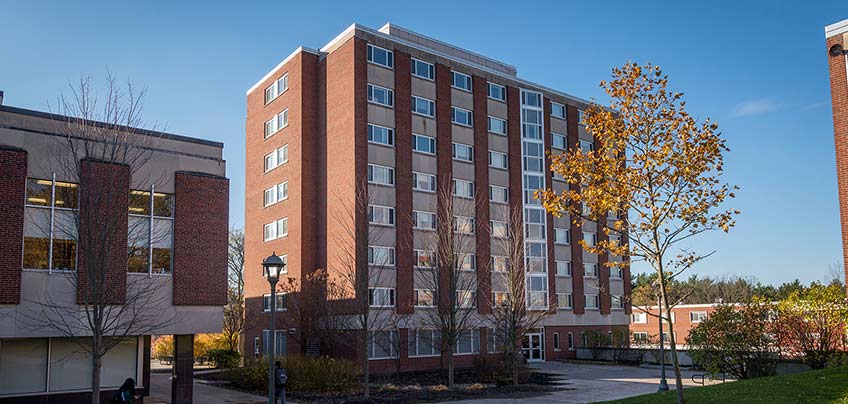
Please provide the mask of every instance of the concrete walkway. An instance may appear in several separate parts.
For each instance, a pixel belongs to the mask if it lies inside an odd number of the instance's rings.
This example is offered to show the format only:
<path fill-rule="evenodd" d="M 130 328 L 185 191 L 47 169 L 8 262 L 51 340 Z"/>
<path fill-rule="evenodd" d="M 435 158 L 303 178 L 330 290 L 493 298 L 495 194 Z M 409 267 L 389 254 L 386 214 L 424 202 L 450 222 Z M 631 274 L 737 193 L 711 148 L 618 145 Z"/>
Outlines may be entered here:
<path fill-rule="evenodd" d="M 267 397 L 260 396 L 219 387 L 199 382 L 196 379 L 193 386 L 193 393 L 194 403 L 211 404 L 221 403 L 246 404 L 258 404 L 267 403 Z M 144 399 L 145 404 L 170 404 L 171 400 L 171 377 L 170 373 L 155 373 L 151 372 L 151 392 L 150 396 Z"/>
<path fill-rule="evenodd" d="M 547 362 L 532 365 L 542 372 L 561 375 L 560 381 L 556 383 L 564 389 L 541 396 L 519 399 L 486 399 L 461 401 L 466 404 L 470 402 L 493 404 L 528 402 L 539 403 L 555 402 L 560 403 L 588 403 L 619 399 L 656 392 L 659 381 L 659 375 L 660 371 L 658 367 L 643 367 L 553 362 Z M 696 386 L 691 379 L 692 375 L 701 372 L 683 371 L 684 387 Z M 670 389 L 674 389 L 673 371 L 669 368 L 666 372 Z"/>

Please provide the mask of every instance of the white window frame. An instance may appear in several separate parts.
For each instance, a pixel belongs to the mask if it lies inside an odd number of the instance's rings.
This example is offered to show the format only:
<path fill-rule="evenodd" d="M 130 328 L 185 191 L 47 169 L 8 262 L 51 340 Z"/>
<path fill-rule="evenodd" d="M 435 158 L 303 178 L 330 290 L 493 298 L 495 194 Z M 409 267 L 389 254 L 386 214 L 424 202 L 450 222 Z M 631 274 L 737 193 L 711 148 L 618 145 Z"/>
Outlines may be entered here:
<path fill-rule="evenodd" d="M 598 294 L 584 294 L 584 308 L 588 310 L 598 310 L 600 307 L 600 298 Z"/>
<path fill-rule="evenodd" d="M 385 287 L 369 287 L 368 294 L 369 294 L 368 299 L 369 307 L 395 307 L 396 303 L 396 292 L 395 288 Z M 377 300 L 377 292 L 381 292 L 383 294 L 382 299 Z M 375 304 L 375 302 L 380 303 L 385 303 L 383 304 Z"/>
<path fill-rule="evenodd" d="M 265 105 L 269 104 L 269 103 L 277 98 L 288 90 L 289 82 L 289 78 L 288 73 L 286 73 L 269 86 L 265 90 L 264 97 L 265 95 Z M 269 99 L 269 89 L 272 95 Z M 283 88 L 280 90 L 281 83 Z"/>
<path fill-rule="evenodd" d="M 466 271 L 471 272 L 476 271 L 477 267 L 476 262 L 476 254 L 472 253 L 466 254 L 461 254 L 457 260 L 458 266 L 456 269 L 460 271 Z"/>
<path fill-rule="evenodd" d="M 551 148 L 559 150 L 567 150 L 568 146 L 568 142 L 567 135 L 562 134 L 553 132 L 551 132 L 552 137 L 552 141 Z M 559 145 L 557 139 L 562 139 L 561 145 Z"/>
<path fill-rule="evenodd" d="M 594 143 L 586 140 L 580 139 L 579 142 L 580 149 L 585 153 L 589 151 L 594 151 Z"/>
<path fill-rule="evenodd" d="M 409 340 L 411 344 L 414 338 L 415 346 L 414 354 L 411 349 L 408 349 L 408 357 L 412 358 L 441 357 L 441 343 L 440 345 L 441 337 L 439 331 L 432 329 L 409 329 Z M 428 354 L 419 354 L 418 349 L 419 338 L 421 338 L 423 334 L 429 334 L 429 341 L 431 342 L 431 346 L 434 353 Z M 435 307 L 433 306 L 418 306 L 421 307 Z M 437 335 L 439 339 L 436 339 Z"/>
<path fill-rule="evenodd" d="M 583 276 L 587 278 L 598 278 L 599 276 L 598 264 L 596 263 L 588 262 L 584 262 L 583 264 L 584 270 L 584 274 Z M 589 274 L 589 268 L 592 268 L 592 274 Z"/>
<path fill-rule="evenodd" d="M 266 121 L 263 128 L 264 134 L 264 139 L 267 139 L 274 135 L 278 132 L 285 128 L 289 126 L 288 113 L 288 108 L 286 108 L 273 116 L 270 120 Z"/>
<path fill-rule="evenodd" d="M 453 160 L 458 161 L 472 163 L 474 162 L 474 146 L 469 145 L 461 143 L 453 142 L 452 145 L 452 156 Z M 461 156 L 458 150 L 465 150 L 465 156 Z"/>
<path fill-rule="evenodd" d="M 487 131 L 490 133 L 503 136 L 507 136 L 507 120 L 503 119 L 493 116 L 487 116 Z M 503 131 L 493 130 L 492 122 L 497 122 L 501 124 Z"/>
<path fill-rule="evenodd" d="M 393 51 L 385 48 L 370 44 L 367 44 L 367 49 L 366 56 L 368 63 L 387 68 L 392 69 L 394 68 L 394 58 Z M 374 60 L 374 50 L 378 50 L 386 52 L 386 64 Z"/>
<path fill-rule="evenodd" d="M 465 309 L 469 309 L 477 307 L 477 297 L 476 290 L 464 289 L 460 290 L 456 290 L 456 303 L 457 307 Z M 466 301 L 471 304 L 465 304 Z"/>
<path fill-rule="evenodd" d="M 489 82 L 487 88 L 487 97 L 490 99 L 495 100 L 501 102 L 506 102 L 506 88 L 505 86 L 494 83 Z M 492 94 L 492 87 L 499 87 L 502 97 L 493 97 Z"/>
<path fill-rule="evenodd" d="M 611 295 L 611 309 L 616 310 L 620 310 L 624 309 L 624 303 L 623 296 L 621 295 Z"/>
<path fill-rule="evenodd" d="M 413 95 L 412 98 L 412 113 L 418 115 L 431 118 L 435 118 L 435 101 L 426 98 Z M 419 100 L 427 103 L 428 105 L 429 113 L 422 112 L 418 110 L 417 106 Z"/>
<path fill-rule="evenodd" d="M 389 227 L 394 227 L 396 223 L 395 208 L 390 206 L 379 205 L 373 204 L 369 204 L 368 208 L 368 212 L 369 224 L 378 226 Z M 373 221 L 376 217 L 375 212 L 380 210 L 381 214 L 379 216 L 388 220 L 388 223 L 384 223 L 379 221 Z"/>
<path fill-rule="evenodd" d="M 379 360 L 394 359 L 398 357 L 399 353 L 399 335 L 397 331 L 387 330 L 375 330 L 368 333 L 368 352 L 366 353 L 368 356 L 368 360 Z M 379 357 L 371 356 L 372 352 L 376 352 L 377 345 L 376 340 L 375 333 L 388 333 L 390 342 L 389 343 L 389 351 L 388 356 Z"/>
<path fill-rule="evenodd" d="M 509 238 L 509 226 L 508 222 L 494 220 L 490 220 L 490 227 L 491 237 L 504 239 Z M 500 231 L 496 231 L 496 229 L 501 229 Z"/>
<path fill-rule="evenodd" d="M 699 323 L 706 319 L 708 315 L 707 311 L 699 310 L 701 311 L 692 311 L 689 313 L 690 317 L 690 322 L 693 323 Z"/>
<path fill-rule="evenodd" d="M 574 351 L 575 347 L 574 346 L 574 336 L 573 332 L 568 332 L 567 335 L 567 349 L 570 351 Z"/>
<path fill-rule="evenodd" d="M 596 246 L 597 244 L 598 239 L 597 237 L 597 233 L 591 232 L 583 232 L 583 239 L 585 243 L 592 247 Z M 587 240 L 587 237 L 589 237 L 589 240 Z"/>
<path fill-rule="evenodd" d="M 570 245 L 570 229 L 566 228 L 560 228 L 554 227 L 554 244 L 561 245 Z M 562 240 L 560 234 L 564 234 L 565 240 Z"/>
<path fill-rule="evenodd" d="M 555 276 L 560 277 L 572 277 L 572 272 L 571 261 L 561 260 L 555 260 Z M 565 269 L 563 274 L 560 269 L 561 267 Z"/>
<path fill-rule="evenodd" d="M 288 143 L 279 148 L 266 155 L 264 159 L 264 173 L 267 173 L 289 162 L 288 153 Z M 268 161 L 269 157 L 272 161 L 273 159 L 273 163 L 269 169 Z"/>
<path fill-rule="evenodd" d="M 375 164 L 370 164 L 369 162 L 367 171 L 368 183 L 374 185 L 390 187 L 394 187 L 396 180 L 395 175 L 395 171 L 393 167 L 384 166 Z M 374 169 L 386 170 L 389 174 L 389 183 L 378 182 L 374 180 Z"/>
<path fill-rule="evenodd" d="M 566 114 L 567 114 L 565 105 L 560 103 L 551 101 L 551 116 L 554 117 L 562 119 L 566 119 Z M 561 109 L 562 113 L 561 115 L 555 113 L 557 109 Z"/>
<path fill-rule="evenodd" d="M 499 151 L 490 150 L 488 151 L 489 163 L 489 167 L 501 170 L 508 170 L 509 166 L 509 160 L 507 154 Z M 498 165 L 494 164 L 495 160 L 493 157 L 498 157 L 503 164 Z"/>
<path fill-rule="evenodd" d="M 417 172 L 413 171 L 413 191 L 423 192 L 430 193 L 435 193 L 437 188 L 436 180 L 437 180 L 436 176 L 433 174 L 421 172 Z M 433 188 L 429 189 L 419 188 L 419 181 L 416 179 L 420 176 L 424 176 L 428 177 L 431 181 Z"/>
<path fill-rule="evenodd" d="M 385 107 L 389 108 L 393 108 L 394 104 L 394 90 L 389 88 L 383 87 L 375 84 L 367 83 L 367 93 L 368 103 Z M 383 91 L 386 93 L 387 103 L 380 102 L 373 96 L 377 91 Z"/>
<path fill-rule="evenodd" d="M 631 314 L 631 323 L 636 324 L 647 324 L 648 320 L 648 316 L 647 313 L 643 312 L 635 312 Z"/>
<path fill-rule="evenodd" d="M 430 269 L 435 267 L 435 253 L 434 251 L 418 249 L 413 249 L 413 267 L 419 269 Z M 421 263 L 420 259 L 423 256 L 429 256 L 430 266 L 425 266 L 419 264 Z"/>
<path fill-rule="evenodd" d="M 274 294 L 277 298 L 276 311 L 279 312 L 287 311 L 287 293 L 278 292 Z M 271 312 L 270 306 L 271 294 L 263 294 L 262 302 L 263 306 L 262 308 L 262 312 L 267 313 Z"/>
<path fill-rule="evenodd" d="M 502 204 L 509 204 L 509 189 L 505 187 L 494 185 L 489 185 L 489 200 L 491 203 Z M 493 191 L 499 191 L 496 193 L 502 193 L 504 200 L 498 200 L 494 198 L 496 192 Z"/>
<path fill-rule="evenodd" d="M 459 90 L 468 92 L 472 92 L 473 85 L 473 81 L 471 76 L 467 74 L 456 71 L 451 71 L 451 87 Z M 458 76 L 463 82 L 462 85 L 458 85 L 457 80 Z"/>
<path fill-rule="evenodd" d="M 394 247 L 389 246 L 369 245 L 368 248 L 368 265 L 374 266 L 385 267 L 394 267 L 396 264 L 396 252 Z M 385 250 L 389 252 L 388 263 L 378 263 L 374 261 L 374 251 L 379 250 Z"/>
<path fill-rule="evenodd" d="M 368 143 L 383 146 L 394 147 L 395 142 L 394 129 L 389 127 L 368 123 Z M 380 136 L 383 137 L 383 131 L 385 131 L 385 136 L 388 142 L 383 142 L 376 140 L 374 135 L 377 130 L 381 131 Z"/>
<path fill-rule="evenodd" d="M 573 295 L 570 293 L 556 293 L 557 301 L 557 309 L 562 310 L 569 310 L 573 309 Z"/>
<path fill-rule="evenodd" d="M 435 65 L 431 63 L 415 58 L 411 58 L 411 65 L 410 67 L 412 76 L 431 81 L 435 81 Z M 419 63 L 426 65 L 427 69 L 427 74 L 422 75 L 417 72 Z"/>
<path fill-rule="evenodd" d="M 454 106 L 452 106 L 452 111 L 451 122 L 454 124 L 467 127 L 473 127 L 473 111 Z M 464 116 L 465 118 L 463 121 L 458 118 L 461 117 Z"/>
<path fill-rule="evenodd" d="M 455 233 L 462 234 L 471 235 L 475 234 L 476 226 L 476 218 L 468 216 L 454 215 L 453 220 L 453 230 Z M 470 232 L 460 231 L 460 227 L 459 223 L 461 219 L 465 223 L 469 224 Z"/>
<path fill-rule="evenodd" d="M 436 306 L 434 290 L 430 289 L 422 289 L 416 288 L 418 289 L 414 289 L 413 300 L 413 306 L 416 307 L 431 308 Z M 421 300 L 418 296 L 422 293 L 429 293 L 430 297 L 430 304 L 420 304 Z"/>
<path fill-rule="evenodd" d="M 413 229 L 419 230 L 432 231 L 436 231 L 436 214 L 433 212 L 417 210 L 413 210 Z M 421 227 L 420 225 L 421 221 L 418 219 L 419 215 L 425 215 L 431 217 L 433 226 L 431 227 Z"/>
<path fill-rule="evenodd" d="M 496 272 L 503 273 L 508 271 L 508 257 L 504 256 L 492 255 L 490 256 L 491 260 L 491 267 L 493 272 Z M 501 270 L 497 269 L 498 267 L 499 266 L 494 263 L 497 261 L 502 261 L 504 266 L 505 267 Z"/>
<path fill-rule="evenodd" d="M 288 181 L 284 181 L 265 190 L 263 194 L 263 207 L 268 207 L 288 199 Z M 268 194 L 273 195 L 270 202 L 268 197 L 267 199 Z M 281 197 L 281 188 L 283 190 L 283 194 Z"/>
<path fill-rule="evenodd" d="M 453 179 L 453 196 L 455 197 L 467 199 L 474 199 L 475 195 L 476 195 L 475 182 L 466 180 L 458 179 Z M 458 190 L 457 186 L 461 183 L 466 186 L 466 189 L 470 190 L 470 195 L 459 195 L 457 191 Z"/>
<path fill-rule="evenodd" d="M 414 153 L 418 153 L 432 156 L 436 155 L 437 147 L 436 138 L 422 134 L 412 133 L 412 150 Z M 432 151 L 428 150 L 421 150 L 417 149 L 418 143 L 417 139 L 422 139 L 426 141 L 429 149 L 430 147 Z"/>
<path fill-rule="evenodd" d="M 288 236 L 288 217 L 282 218 L 263 225 L 263 241 L 266 242 L 272 241 L 277 239 L 284 238 Z M 281 233 L 279 229 L 281 226 L 285 228 L 285 232 Z M 273 235 L 268 236 L 269 232 L 268 229 L 274 229 L 269 233 Z"/>

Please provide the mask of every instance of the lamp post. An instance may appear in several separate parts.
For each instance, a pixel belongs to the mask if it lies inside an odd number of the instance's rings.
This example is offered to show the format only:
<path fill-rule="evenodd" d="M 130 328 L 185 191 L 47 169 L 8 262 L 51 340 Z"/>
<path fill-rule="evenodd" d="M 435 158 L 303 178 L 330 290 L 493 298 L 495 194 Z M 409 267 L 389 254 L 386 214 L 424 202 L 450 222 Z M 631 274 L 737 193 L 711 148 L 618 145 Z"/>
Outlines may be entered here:
<path fill-rule="evenodd" d="M 661 304 L 661 297 L 658 293 L 658 300 L 659 326 L 659 331 L 660 345 L 659 350 L 660 354 L 661 376 L 660 383 L 657 391 L 665 391 L 669 390 L 668 384 L 666 379 L 666 375 L 664 353 L 663 321 L 663 314 Z"/>
<path fill-rule="evenodd" d="M 271 292 L 270 301 L 270 318 L 269 345 L 267 348 L 269 365 L 268 376 L 268 404 L 275 404 L 274 356 L 275 352 L 275 327 L 276 305 L 275 291 L 279 276 L 285 269 L 285 262 L 273 252 L 271 256 L 267 257 L 262 263 L 264 276 L 266 277 L 270 285 Z"/>

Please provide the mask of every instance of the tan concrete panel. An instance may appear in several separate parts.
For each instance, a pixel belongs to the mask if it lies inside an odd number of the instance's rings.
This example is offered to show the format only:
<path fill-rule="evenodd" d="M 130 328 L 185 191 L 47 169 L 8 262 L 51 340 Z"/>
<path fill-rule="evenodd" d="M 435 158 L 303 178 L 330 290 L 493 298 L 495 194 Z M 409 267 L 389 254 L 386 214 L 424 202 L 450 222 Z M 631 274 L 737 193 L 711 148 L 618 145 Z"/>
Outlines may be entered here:
<path fill-rule="evenodd" d="M 506 103 L 490 99 L 487 99 L 487 109 L 488 115 L 496 117 L 503 119 L 507 119 L 508 114 L 507 111 L 507 105 Z"/>
<path fill-rule="evenodd" d="M 368 122 L 374 124 L 391 128 L 395 128 L 395 113 L 393 109 L 369 103 L 367 105 L 367 110 Z"/>
<path fill-rule="evenodd" d="M 437 133 L 436 128 L 437 127 L 435 119 L 412 113 L 412 123 L 411 127 L 413 133 L 423 134 L 428 136 L 435 137 Z"/>
<path fill-rule="evenodd" d="M 391 167 L 395 167 L 395 152 L 394 148 L 368 143 L 368 162 L 371 163 Z"/>
<path fill-rule="evenodd" d="M 473 110 L 473 97 L 472 93 L 454 88 L 451 88 L 451 101 L 452 105 L 461 108 L 468 110 Z"/>
<path fill-rule="evenodd" d="M 474 164 L 453 160 L 453 178 L 466 180 L 469 181 L 474 181 L 475 177 Z M 484 190 L 477 190 L 478 193 L 483 191 L 488 192 L 488 189 Z"/>
<path fill-rule="evenodd" d="M 412 95 L 426 98 L 431 100 L 435 100 L 436 94 L 436 87 L 433 81 L 423 79 L 413 76 L 411 83 L 411 91 Z"/>
<path fill-rule="evenodd" d="M 394 89 L 394 78 L 395 75 L 394 70 L 388 69 L 368 62 L 367 67 L 367 79 L 368 83 L 375 84 L 387 88 Z"/>

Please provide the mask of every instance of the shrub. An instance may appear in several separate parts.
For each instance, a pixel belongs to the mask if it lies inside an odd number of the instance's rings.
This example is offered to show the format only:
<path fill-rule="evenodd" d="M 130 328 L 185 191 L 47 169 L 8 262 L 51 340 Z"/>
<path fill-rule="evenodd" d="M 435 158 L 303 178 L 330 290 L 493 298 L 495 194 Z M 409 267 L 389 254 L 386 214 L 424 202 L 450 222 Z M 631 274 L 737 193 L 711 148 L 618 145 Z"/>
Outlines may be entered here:
<path fill-rule="evenodd" d="M 233 368 L 238 366 L 241 356 L 237 351 L 226 349 L 212 349 L 207 352 L 207 355 L 210 361 L 218 368 Z"/>
<path fill-rule="evenodd" d="M 436 392 L 444 392 L 449 390 L 450 389 L 446 386 L 442 384 L 438 385 L 436 385 L 431 387 L 431 391 Z"/>
<path fill-rule="evenodd" d="M 299 393 L 329 393 L 346 392 L 357 386 L 359 382 L 359 367 L 351 360 L 322 357 L 290 356 L 278 358 L 287 372 L 288 381 L 286 390 Z M 242 368 L 228 369 L 225 373 L 225 378 L 237 388 L 251 391 L 266 392 L 268 380 L 268 365 L 267 360 L 248 360 Z"/>
<path fill-rule="evenodd" d="M 173 357 L 174 353 L 173 337 L 169 335 L 164 336 L 158 336 L 153 338 L 152 347 L 152 356 L 156 359 L 162 361 Z"/>
<path fill-rule="evenodd" d="M 482 390 L 486 387 L 479 383 L 475 383 L 466 387 L 467 390 Z"/>
<path fill-rule="evenodd" d="M 494 383 L 500 385 L 512 384 L 512 371 L 509 366 L 509 354 L 503 353 L 499 354 L 479 355 L 473 359 L 473 368 L 478 381 L 482 383 Z M 522 356 L 519 368 L 519 383 L 526 383 L 529 379 L 531 371 L 526 365 L 526 361 Z"/>

